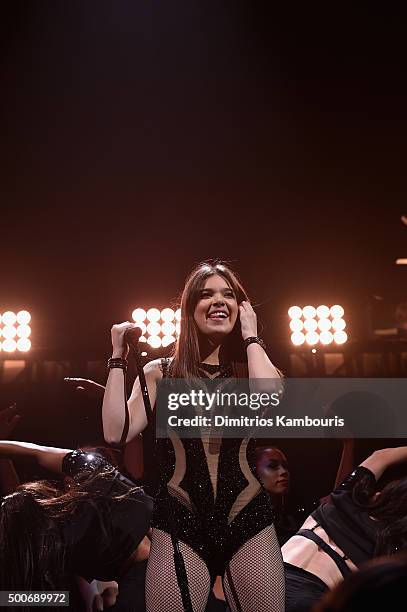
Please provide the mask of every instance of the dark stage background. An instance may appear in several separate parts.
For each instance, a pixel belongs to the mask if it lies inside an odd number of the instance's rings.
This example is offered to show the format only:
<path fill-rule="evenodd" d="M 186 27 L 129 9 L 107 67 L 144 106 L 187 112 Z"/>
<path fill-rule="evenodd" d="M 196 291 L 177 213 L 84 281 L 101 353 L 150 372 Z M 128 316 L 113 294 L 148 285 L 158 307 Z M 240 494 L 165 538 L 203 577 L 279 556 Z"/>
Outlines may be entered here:
<path fill-rule="evenodd" d="M 405 177 L 406 142 L 405 17 L 390 6 L 374 8 L 328 5 L 321 9 L 290 4 L 284 13 L 267 2 L 190 2 L 78 1 L 58 2 L 9 2 L 1 22 L 1 309 L 27 307 L 37 324 L 33 339 L 38 348 L 89 352 L 108 356 L 110 324 L 127 319 L 135 305 L 165 306 L 178 296 L 189 268 L 202 259 L 218 257 L 232 261 L 248 288 L 270 344 L 288 341 L 286 310 L 292 303 L 343 303 L 355 338 L 365 334 L 366 308 L 375 295 L 384 298 L 380 324 L 390 322 L 393 305 L 405 298 L 406 268 L 395 266 L 395 258 L 407 256 L 407 229 L 399 219 L 406 210 L 407 183 Z M 77 401 L 54 388 L 23 392 L 33 420 L 45 403 L 69 416 L 76 443 L 83 423 L 69 402 Z M 64 420 L 51 421 L 46 408 L 31 437 L 61 439 Z"/>

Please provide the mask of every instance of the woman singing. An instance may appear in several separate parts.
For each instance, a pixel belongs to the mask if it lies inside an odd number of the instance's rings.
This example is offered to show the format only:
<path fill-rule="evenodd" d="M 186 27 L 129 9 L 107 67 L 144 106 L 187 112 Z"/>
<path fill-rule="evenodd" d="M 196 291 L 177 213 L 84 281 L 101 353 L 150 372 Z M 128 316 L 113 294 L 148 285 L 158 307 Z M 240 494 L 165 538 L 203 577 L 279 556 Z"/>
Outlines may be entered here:
<path fill-rule="evenodd" d="M 204 611 L 211 587 L 217 575 L 222 575 L 227 603 L 232 612 L 282 612 L 284 608 L 284 574 L 281 554 L 273 523 L 273 514 L 270 498 L 255 475 L 256 459 L 253 439 L 212 439 L 203 435 L 193 439 L 181 439 L 177 436 L 157 441 L 156 446 L 160 482 L 155 501 L 151 552 L 148 564 L 146 586 L 147 609 L 151 612 Z M 163 377 L 191 380 L 198 378 L 228 378 L 279 379 L 279 372 L 267 357 L 262 340 L 258 339 L 256 315 L 239 280 L 228 266 L 218 263 L 203 263 L 193 270 L 186 282 L 181 301 L 181 331 L 171 359 L 153 360 L 144 369 L 151 405 L 156 404 L 157 384 Z M 123 386 L 127 352 L 124 334 L 133 324 L 126 322 L 112 327 L 113 352 L 103 406 L 103 423 L 107 442 L 118 443 L 123 430 L 125 412 Z M 137 378 L 129 402 L 129 441 L 145 429 L 150 419 L 145 410 L 140 383 Z"/>

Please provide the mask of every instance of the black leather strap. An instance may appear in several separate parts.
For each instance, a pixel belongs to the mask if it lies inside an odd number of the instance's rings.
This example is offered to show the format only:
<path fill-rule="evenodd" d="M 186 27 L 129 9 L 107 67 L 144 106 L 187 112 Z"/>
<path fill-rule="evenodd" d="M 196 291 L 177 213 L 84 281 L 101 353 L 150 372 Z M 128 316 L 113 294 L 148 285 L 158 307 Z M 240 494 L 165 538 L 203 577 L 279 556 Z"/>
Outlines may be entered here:
<path fill-rule="evenodd" d="M 317 525 L 312 529 L 302 529 L 295 534 L 304 537 L 315 542 L 322 550 L 330 556 L 337 566 L 339 570 L 344 578 L 352 572 L 345 562 L 344 558 L 339 555 L 336 551 L 313 531 L 318 525 Z"/>

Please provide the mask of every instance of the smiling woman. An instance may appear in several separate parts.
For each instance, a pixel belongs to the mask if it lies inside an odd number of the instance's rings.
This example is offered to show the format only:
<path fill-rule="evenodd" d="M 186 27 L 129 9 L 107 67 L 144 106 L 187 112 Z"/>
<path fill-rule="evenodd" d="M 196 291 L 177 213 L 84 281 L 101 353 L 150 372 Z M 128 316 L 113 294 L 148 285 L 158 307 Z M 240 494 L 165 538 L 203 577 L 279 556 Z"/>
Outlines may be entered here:
<path fill-rule="evenodd" d="M 203 428 L 200 438 L 182 439 L 172 429 L 170 438 L 156 440 L 156 451 L 160 474 L 155 500 L 152 543 L 146 582 L 147 610 L 157 612 L 204 611 L 211 588 L 217 576 L 221 574 L 229 608 L 233 612 L 281 612 L 284 608 L 284 575 L 281 554 L 273 523 L 273 510 L 269 496 L 256 476 L 254 439 L 215 439 Z M 201 378 L 220 379 L 221 386 L 226 378 L 277 379 L 280 375 L 266 354 L 263 343 L 257 336 L 257 322 L 256 315 L 237 276 L 225 264 L 208 262 L 197 266 L 187 279 L 181 301 L 181 331 L 172 359 L 152 361 L 144 367 L 151 405 L 155 405 L 158 383 L 163 377 L 180 378 L 191 381 Z M 103 420 L 106 439 L 113 443 L 120 440 L 123 424 L 123 372 L 127 350 L 123 335 L 133 324 L 123 323 L 112 327 L 113 357 L 103 405 Z M 146 413 L 139 381 L 136 380 L 128 405 L 130 413 L 129 439 L 141 432 L 152 420 L 152 415 Z M 191 402 L 187 408 L 193 418 L 196 412 Z"/>

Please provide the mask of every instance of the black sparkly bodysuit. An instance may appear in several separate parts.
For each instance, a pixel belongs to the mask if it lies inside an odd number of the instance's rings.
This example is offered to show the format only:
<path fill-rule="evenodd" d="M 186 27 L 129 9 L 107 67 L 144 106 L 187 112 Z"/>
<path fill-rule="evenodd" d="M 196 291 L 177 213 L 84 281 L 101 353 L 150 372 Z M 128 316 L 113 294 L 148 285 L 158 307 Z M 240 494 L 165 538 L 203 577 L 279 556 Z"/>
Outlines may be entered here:
<path fill-rule="evenodd" d="M 155 499 L 153 518 L 153 526 L 167 533 L 190 546 L 204 561 L 213 581 L 217 575 L 222 575 L 227 564 L 239 548 L 248 540 L 273 523 L 273 511 L 270 498 L 255 475 L 255 439 L 211 439 L 203 435 L 199 438 L 183 439 L 172 433 L 170 438 L 156 440 L 156 458 L 158 462 L 159 476 L 158 490 Z M 229 378 L 236 375 L 231 366 L 213 366 L 215 378 Z M 162 360 L 163 377 L 168 377 L 169 360 Z M 240 377 L 247 377 L 247 367 L 242 364 L 234 364 L 242 366 Z M 202 370 L 212 371 L 203 364 Z M 202 371 L 202 376 L 210 378 Z"/>

